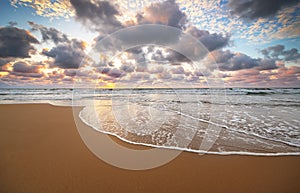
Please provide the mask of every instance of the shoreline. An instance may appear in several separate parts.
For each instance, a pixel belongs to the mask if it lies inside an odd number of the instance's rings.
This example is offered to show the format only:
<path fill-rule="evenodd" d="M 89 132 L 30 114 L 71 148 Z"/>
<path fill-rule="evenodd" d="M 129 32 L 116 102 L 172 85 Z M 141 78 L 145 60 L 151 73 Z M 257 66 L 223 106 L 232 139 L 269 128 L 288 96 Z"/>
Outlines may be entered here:
<path fill-rule="evenodd" d="M 1 104 L 0 109 L 1 114 L 0 145 L 0 192 L 100 192 L 221 192 L 300 192 L 298 181 L 300 177 L 300 156 L 258 156 L 236 155 L 207 155 L 200 156 L 195 153 L 183 152 L 176 158 L 167 164 L 157 168 L 143 171 L 135 171 L 120 169 L 103 162 L 90 152 L 81 139 L 74 123 L 72 107 L 62 107 L 49 104 Z M 115 137 L 109 136 L 117 143 L 129 148 L 138 149 L 150 148 L 144 146 L 129 144 Z"/>
<path fill-rule="evenodd" d="M 285 153 L 281 152 L 277 153 L 262 153 L 254 152 L 230 151 L 222 152 L 204 151 L 200 151 L 192 149 L 182 148 L 170 146 L 171 147 L 165 146 L 161 146 L 136 142 L 130 141 L 121 137 L 116 134 L 110 132 L 102 131 L 101 131 L 97 129 L 86 121 L 84 119 L 80 114 L 85 107 L 83 107 L 80 111 L 77 116 L 79 117 L 80 121 L 84 123 L 84 124 L 98 132 L 109 135 L 118 139 L 119 140 L 123 141 L 126 143 L 138 146 L 144 146 L 150 148 L 159 148 L 169 150 L 181 151 L 193 153 L 198 154 L 219 155 L 225 156 L 228 155 L 232 155 L 253 156 L 264 156 L 268 157 L 273 156 L 300 156 L 300 152 L 289 152 Z M 264 137 L 253 135 L 257 137 L 261 138 L 265 140 L 275 141 L 276 142 L 286 144 L 284 145 L 295 146 L 282 141 L 277 141 L 272 139 L 262 138 Z M 236 131 L 237 130 L 229 129 L 232 131 Z M 50 104 L 55 107 L 57 105 Z M 67 107 L 71 107 L 69 106 L 64 106 Z M 243 133 L 245 132 L 240 132 Z"/>

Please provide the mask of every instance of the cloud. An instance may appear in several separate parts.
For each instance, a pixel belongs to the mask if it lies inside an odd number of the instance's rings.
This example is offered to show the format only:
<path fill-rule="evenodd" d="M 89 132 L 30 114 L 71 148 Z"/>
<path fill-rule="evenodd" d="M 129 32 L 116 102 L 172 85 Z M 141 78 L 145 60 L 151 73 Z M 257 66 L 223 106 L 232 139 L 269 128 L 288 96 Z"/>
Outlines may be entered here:
<path fill-rule="evenodd" d="M 287 67 L 283 66 L 275 70 L 269 71 L 264 72 L 266 73 L 261 73 L 258 69 L 254 68 L 255 69 L 246 69 L 238 71 L 237 71 L 230 77 L 226 78 L 226 85 L 231 86 L 253 86 L 257 87 L 259 84 L 259 86 L 272 87 L 299 87 L 300 81 L 299 77 L 300 75 L 300 67 L 293 66 Z"/>
<path fill-rule="evenodd" d="M 186 16 L 180 9 L 178 5 L 172 0 L 163 2 L 153 3 L 142 10 L 144 11 L 137 14 L 137 21 L 131 22 L 128 26 L 139 24 L 161 24 L 179 28 L 179 29 L 173 28 L 168 28 L 164 26 L 154 27 L 151 25 L 145 25 L 142 27 L 132 27 L 115 34 L 114 35 L 104 39 L 102 33 L 99 37 L 95 38 L 96 48 L 99 52 L 108 51 L 119 51 L 129 47 L 138 45 L 157 44 L 163 47 L 166 46 L 178 51 L 169 50 L 164 54 L 157 52 L 152 54 L 152 60 L 170 62 L 176 64 L 182 62 L 190 62 L 190 59 L 194 60 L 198 60 L 202 58 L 207 54 L 207 50 L 211 51 L 225 47 L 230 43 L 230 34 L 214 33 L 210 33 L 209 31 L 197 29 L 196 27 L 190 27 L 185 30 L 187 23 Z M 206 48 L 200 49 L 194 44 L 197 44 L 197 40 L 201 42 Z M 184 30 L 185 34 L 184 35 L 180 29 Z M 144 51 L 138 50 L 139 54 Z"/>
<path fill-rule="evenodd" d="M 112 35 L 114 36 L 108 36 L 103 39 L 101 35 L 95 39 L 96 44 L 95 48 L 99 51 L 105 51 L 109 50 L 111 51 L 129 49 L 127 48 L 135 47 L 138 45 L 143 46 L 141 45 L 153 44 L 157 45 L 166 46 L 172 44 L 176 44 L 178 41 L 182 32 L 181 30 L 173 28 L 168 28 L 162 25 L 155 25 L 157 26 L 149 25 L 138 25 L 140 26 L 135 26 L 124 29 L 117 32 Z"/>
<path fill-rule="evenodd" d="M 133 72 L 135 69 L 135 67 L 131 64 L 122 64 L 120 68 L 120 70 L 125 71 L 123 72 L 129 73 Z"/>
<path fill-rule="evenodd" d="M 223 34 L 211 33 L 205 30 L 200 30 L 195 27 L 189 27 L 185 32 L 191 35 L 197 39 L 210 51 L 212 51 L 217 49 L 222 48 L 228 45 L 229 43 L 230 37 L 231 36 L 227 34 L 226 33 L 224 37 Z"/>
<path fill-rule="evenodd" d="M 10 3 L 15 7 L 22 6 L 26 6 L 31 7 L 36 10 L 36 14 L 41 16 L 50 17 L 63 17 L 68 18 L 74 15 L 71 5 L 69 0 L 61 0 L 57 1 L 47 0 L 14 0 Z"/>
<path fill-rule="evenodd" d="M 231 10 L 232 14 L 235 14 L 243 18 L 248 19 L 256 19 L 262 17 L 268 17 L 274 15 L 280 10 L 285 7 L 294 5 L 295 4 L 299 2 L 299 0 L 246 0 L 248 1 L 242 0 L 229 0 L 228 5 Z"/>
<path fill-rule="evenodd" d="M 4 66 L 5 65 L 9 62 L 11 61 L 7 59 L 4 59 L 0 58 L 0 67 Z"/>
<path fill-rule="evenodd" d="M 29 21 L 29 25 L 31 26 L 33 31 L 35 31 L 39 30 L 42 36 L 42 40 L 45 41 L 51 40 L 52 41 L 56 44 L 60 43 L 61 42 L 65 42 L 69 41 L 67 35 L 61 32 L 54 28 L 48 28 L 42 25 L 37 24 Z"/>
<path fill-rule="evenodd" d="M 173 63 L 173 65 L 180 65 L 181 62 L 191 62 L 190 59 L 189 59 L 184 55 L 175 51 L 171 50 L 166 51 L 168 52 L 168 54 L 165 59 L 168 60 L 168 61 Z"/>
<path fill-rule="evenodd" d="M 38 44 L 39 42 L 35 37 L 31 35 L 28 31 L 14 27 L 1 27 L 0 30 L 0 57 L 6 58 L 7 57 L 27 58 L 31 56 L 28 54 L 32 51 L 35 51 L 35 48 L 31 45 L 34 44 Z"/>
<path fill-rule="evenodd" d="M 77 69 L 66 69 L 64 72 L 65 75 L 71 77 L 75 77 L 76 76 L 78 72 Z"/>
<path fill-rule="evenodd" d="M 174 0 L 169 0 L 159 3 L 154 3 L 149 6 L 144 8 L 142 13 L 138 13 L 136 16 L 137 22 L 137 24 L 150 24 L 148 23 L 155 24 L 162 24 L 183 29 L 185 24 L 186 24 L 186 15 L 179 8 L 179 7 Z"/>
<path fill-rule="evenodd" d="M 258 61 L 260 61 L 259 67 L 258 65 L 257 68 L 259 70 L 270 70 L 277 69 L 278 67 L 276 63 L 276 60 L 272 59 L 263 59 Z"/>
<path fill-rule="evenodd" d="M 130 82 L 135 82 L 139 81 L 143 80 L 142 81 L 146 80 L 150 81 L 151 80 L 150 75 L 149 73 L 142 72 L 138 72 L 136 73 L 132 73 L 127 81 Z"/>
<path fill-rule="evenodd" d="M 108 33 L 116 30 L 122 27 L 122 24 L 117 20 L 116 16 L 120 14 L 116 8 L 108 1 L 103 1 L 81 0 L 71 0 L 70 2 L 75 10 L 76 18 L 77 20 L 82 22 L 83 24 L 92 29 L 106 33 Z"/>
<path fill-rule="evenodd" d="M 28 63 L 20 62 L 16 62 L 15 64 L 14 62 L 13 68 L 13 72 L 28 73 L 38 73 L 39 71 L 40 66 L 35 65 L 31 65 L 33 66 L 26 64 Z"/>
<path fill-rule="evenodd" d="M 75 39 L 71 39 L 70 42 L 58 44 L 55 48 L 54 46 L 50 51 L 43 49 L 42 54 L 51 58 L 54 58 L 54 65 L 65 69 L 78 68 L 80 65 L 84 57 L 86 56 L 84 51 L 85 47 L 83 44 L 83 42 Z"/>
<path fill-rule="evenodd" d="M 234 53 L 228 50 L 224 51 L 220 50 L 212 52 L 212 55 L 214 58 L 217 65 L 221 71 L 235 71 L 244 69 L 248 69 L 255 68 L 259 70 L 269 70 L 279 68 L 276 64 L 276 60 L 272 59 L 253 58 L 245 54 L 241 53 Z"/>
<path fill-rule="evenodd" d="M 124 74 L 125 73 L 120 70 L 116 68 L 113 68 L 108 71 L 104 73 L 113 78 L 118 78 L 123 76 Z"/>
<path fill-rule="evenodd" d="M 155 67 L 151 67 L 153 68 L 149 69 L 149 73 L 154 74 L 160 73 L 164 72 L 165 68 L 164 70 L 163 66 L 157 66 Z"/>
<path fill-rule="evenodd" d="M 233 55 L 232 54 L 230 58 L 226 58 L 227 60 L 221 62 L 219 66 L 221 70 L 228 70 L 233 71 L 237 70 L 246 69 L 252 68 L 259 65 L 259 61 L 256 59 L 254 59 L 247 55 L 242 53 L 237 53 Z M 219 61 L 219 58 L 217 58 L 216 61 Z"/>
<path fill-rule="evenodd" d="M 167 71 L 163 71 L 163 72 L 157 74 L 157 78 L 160 79 L 164 80 L 171 79 L 172 78 L 172 74 Z"/>
<path fill-rule="evenodd" d="M 91 73 L 94 72 L 90 69 L 91 70 L 79 69 L 65 69 L 64 71 L 64 75 L 71 77 L 76 77 L 74 76 L 82 78 L 84 77 L 85 78 L 97 78 L 99 77 L 94 77 L 94 74 Z"/>
<path fill-rule="evenodd" d="M 185 74 L 185 71 L 183 67 L 181 66 L 180 66 L 176 68 L 172 68 L 171 71 L 172 74 Z"/>
<path fill-rule="evenodd" d="M 281 76 L 289 76 L 296 75 L 300 75 L 300 67 L 296 66 L 292 66 L 290 67 L 284 67 L 280 69 L 279 68 L 279 72 L 283 72 L 281 74 Z"/>
<path fill-rule="evenodd" d="M 74 39 L 69 39 L 67 35 L 61 32 L 54 28 L 48 28 L 42 25 L 34 23 L 35 22 L 27 22 L 32 26 L 32 30 L 39 30 L 42 35 L 42 36 L 43 41 L 50 41 L 54 42 L 55 46 L 50 49 L 51 50 L 45 49 L 40 53 L 46 56 L 54 59 L 53 63 L 52 63 L 51 67 L 55 66 L 66 69 L 78 68 L 80 65 L 83 59 L 86 55 L 84 51 L 86 46 L 84 42 L 80 40 Z"/>
<path fill-rule="evenodd" d="M 110 80 L 114 80 L 114 79 L 122 77 L 126 75 L 126 73 L 131 73 L 131 71 L 129 72 L 123 71 L 122 69 L 113 67 L 99 67 L 101 68 L 96 68 L 98 69 L 97 71 L 102 74 L 107 75 L 106 78 L 108 78 Z"/>
<path fill-rule="evenodd" d="M 9 27 L 14 27 L 18 25 L 18 23 L 14 21 L 9 21 L 8 23 Z"/>
<path fill-rule="evenodd" d="M 209 70 L 205 68 L 203 69 L 195 69 L 195 70 L 192 75 L 195 76 L 199 77 L 203 76 L 207 77 L 211 75 L 211 74 L 210 70 Z"/>
<path fill-rule="evenodd" d="M 283 45 L 274 45 L 276 46 L 271 46 L 262 50 L 261 49 L 261 53 L 267 58 L 280 59 L 282 59 L 286 61 L 292 61 L 299 60 L 300 58 L 300 54 L 296 48 L 293 48 L 289 50 L 285 50 L 285 46 Z"/>
<path fill-rule="evenodd" d="M 17 62 L 13 64 L 13 68 L 11 72 L 10 71 L 10 75 L 20 76 L 24 77 L 39 78 L 43 77 L 43 74 L 40 73 L 40 70 L 41 66 L 36 64 L 30 65 L 28 63 L 22 62 Z"/>
<path fill-rule="evenodd" d="M 145 54 L 150 55 L 151 55 L 151 60 L 156 62 L 167 63 L 172 63 L 172 65 L 179 65 L 183 62 L 190 62 L 190 59 L 189 59 L 184 55 L 174 50 L 166 48 L 160 49 L 155 49 L 157 50 L 152 49 L 155 47 L 151 46 L 153 47 L 148 47 L 148 52 Z"/>

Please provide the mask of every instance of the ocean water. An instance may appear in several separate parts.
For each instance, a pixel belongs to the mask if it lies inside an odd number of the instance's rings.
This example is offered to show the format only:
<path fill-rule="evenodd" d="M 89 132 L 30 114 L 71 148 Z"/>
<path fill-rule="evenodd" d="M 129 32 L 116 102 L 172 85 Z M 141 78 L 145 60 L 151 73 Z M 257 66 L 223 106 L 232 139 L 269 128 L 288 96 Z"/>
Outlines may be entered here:
<path fill-rule="evenodd" d="M 54 105 L 73 106 L 84 106 L 79 115 L 81 120 L 98 131 L 114 135 L 127 142 L 155 147 L 169 148 L 201 153 L 222 154 L 276 155 L 300 155 L 300 89 L 255 89 L 251 88 L 213 89 L 147 89 L 143 88 L 127 89 L 36 89 L 16 89 L 6 88 L 0 90 L 0 103 L 5 104 L 28 103 L 49 103 Z"/>

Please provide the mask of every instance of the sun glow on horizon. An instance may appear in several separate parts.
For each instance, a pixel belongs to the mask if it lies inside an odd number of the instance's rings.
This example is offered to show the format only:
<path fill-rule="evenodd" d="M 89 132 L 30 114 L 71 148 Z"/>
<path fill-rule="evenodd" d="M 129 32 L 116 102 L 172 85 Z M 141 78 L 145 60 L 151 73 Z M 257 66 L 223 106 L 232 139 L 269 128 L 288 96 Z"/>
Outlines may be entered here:
<path fill-rule="evenodd" d="M 101 81 L 98 83 L 100 85 L 96 87 L 98 88 L 101 89 L 112 89 L 116 88 L 115 83 L 111 82 L 107 82 Z"/>

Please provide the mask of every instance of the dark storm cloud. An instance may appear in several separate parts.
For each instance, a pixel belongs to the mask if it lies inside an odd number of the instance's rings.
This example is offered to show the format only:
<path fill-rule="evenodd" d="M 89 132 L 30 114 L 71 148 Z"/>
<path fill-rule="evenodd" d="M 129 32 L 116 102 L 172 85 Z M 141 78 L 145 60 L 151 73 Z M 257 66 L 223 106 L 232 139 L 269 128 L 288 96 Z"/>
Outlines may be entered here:
<path fill-rule="evenodd" d="M 136 17 L 138 24 L 149 24 L 147 23 L 156 24 L 162 24 L 174 27 L 183 28 L 186 22 L 186 14 L 181 11 L 180 11 L 179 7 L 175 2 L 174 0 L 170 0 L 160 3 L 154 3 L 149 6 L 145 8 L 144 7 L 143 13 L 139 13 Z"/>
<path fill-rule="evenodd" d="M 232 14 L 235 14 L 243 18 L 248 19 L 255 19 L 261 17 L 266 17 L 271 16 L 275 14 L 281 9 L 285 7 L 294 5 L 295 4 L 300 1 L 298 0 L 245 0 L 229 0 L 229 1 L 228 5 L 231 10 Z"/>
<path fill-rule="evenodd" d="M 211 33 L 205 30 L 200 30 L 195 27 L 191 27 L 187 29 L 186 32 L 191 35 L 197 39 L 206 47 L 208 51 L 212 51 L 217 49 L 222 48 L 226 46 L 230 43 L 230 35 L 226 34 L 226 35 L 214 33 Z"/>
<path fill-rule="evenodd" d="M 42 40 L 45 41 L 51 40 L 52 41 L 56 44 L 61 43 L 59 42 L 64 42 L 68 41 L 68 39 L 66 35 L 54 28 L 48 28 L 42 25 L 37 24 L 29 21 L 29 25 L 31 26 L 33 31 L 35 31 L 39 30 L 42 36 Z"/>
<path fill-rule="evenodd" d="M 5 64 L 10 64 L 8 63 L 14 60 L 13 58 L 0 58 L 0 72 L 9 72 L 8 65 Z"/>
<path fill-rule="evenodd" d="M 224 51 L 214 51 L 213 54 L 214 58 L 220 70 L 225 71 L 235 71 L 244 69 L 248 69 L 255 68 L 259 70 L 268 70 L 277 69 L 278 67 L 276 64 L 276 60 L 272 59 L 253 58 L 245 54 L 241 53 L 232 53 L 232 52 L 228 50 Z"/>
<path fill-rule="evenodd" d="M 75 39 L 73 39 L 69 41 L 71 42 L 58 44 L 57 46 L 52 48 L 50 51 L 46 50 L 43 50 L 42 54 L 49 57 L 54 58 L 54 65 L 65 69 L 77 68 L 80 66 L 81 62 L 85 56 L 84 48 L 83 42 L 80 41 Z"/>
<path fill-rule="evenodd" d="M 0 30 L 0 57 L 6 58 L 7 57 L 27 58 L 30 57 L 29 54 L 30 51 L 35 51 L 35 48 L 30 44 L 38 44 L 39 42 L 35 37 L 31 35 L 28 31 L 14 27 L 1 27 Z"/>
<path fill-rule="evenodd" d="M 122 24 L 118 21 L 116 17 L 119 13 L 117 9 L 108 1 L 102 1 L 82 0 L 72 0 L 70 1 L 75 10 L 76 15 L 76 19 L 80 21 L 87 26 L 98 31 L 105 32 L 105 33 L 110 32 L 111 32 L 122 27 Z"/>
<path fill-rule="evenodd" d="M 261 53 L 267 58 L 280 59 L 284 59 L 282 60 L 288 61 L 299 60 L 300 58 L 300 54 L 298 50 L 299 49 L 293 48 L 289 50 L 285 50 L 285 47 L 282 45 L 275 45 L 277 46 L 272 46 L 265 49 L 261 50 Z"/>

